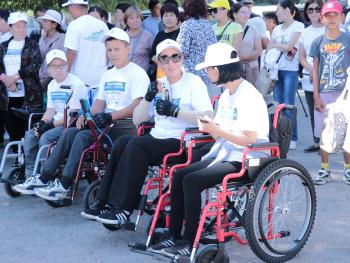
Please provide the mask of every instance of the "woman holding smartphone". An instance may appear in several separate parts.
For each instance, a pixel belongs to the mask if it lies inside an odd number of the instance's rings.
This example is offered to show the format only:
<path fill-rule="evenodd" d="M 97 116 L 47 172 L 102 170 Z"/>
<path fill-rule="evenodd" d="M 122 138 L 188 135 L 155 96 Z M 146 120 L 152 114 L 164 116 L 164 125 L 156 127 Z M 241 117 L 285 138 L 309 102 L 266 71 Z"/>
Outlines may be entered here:
<path fill-rule="evenodd" d="M 269 123 L 267 108 L 263 97 L 256 88 L 242 77 L 242 70 L 237 52 L 231 45 L 224 43 L 217 43 L 209 46 L 207 50 L 204 62 L 196 66 L 196 70 L 204 69 L 210 80 L 218 86 L 223 85 L 225 89 L 220 98 L 217 113 L 214 120 L 207 116 L 198 119 L 198 125 L 200 130 L 211 135 L 216 141 L 210 151 L 199 161 L 183 169 L 177 170 L 174 174 L 170 196 L 171 202 L 171 224 L 170 229 L 171 237 L 150 247 L 150 251 L 161 254 L 189 256 L 191 252 L 198 226 L 201 209 L 201 191 L 220 183 L 227 174 L 239 172 L 242 165 L 243 150 L 250 144 L 268 141 Z M 186 222 L 184 236 L 181 236 L 183 220 Z M 265 153 L 251 153 L 250 157 L 258 157 Z"/>
<path fill-rule="evenodd" d="M 298 21 L 302 21 L 299 11 L 295 6 L 291 0 L 279 0 L 276 13 L 278 20 L 281 24 L 275 27 L 273 31 L 268 49 L 274 48 L 279 50 L 280 52 L 278 59 L 278 80 L 273 91 L 275 101 L 288 104 L 294 105 L 298 83 L 299 59 L 299 47 L 298 43 L 301 33 L 304 28 L 304 24 Z M 290 149 L 296 149 L 297 133 L 297 125 L 295 124 L 293 131 L 292 140 L 290 144 Z"/>

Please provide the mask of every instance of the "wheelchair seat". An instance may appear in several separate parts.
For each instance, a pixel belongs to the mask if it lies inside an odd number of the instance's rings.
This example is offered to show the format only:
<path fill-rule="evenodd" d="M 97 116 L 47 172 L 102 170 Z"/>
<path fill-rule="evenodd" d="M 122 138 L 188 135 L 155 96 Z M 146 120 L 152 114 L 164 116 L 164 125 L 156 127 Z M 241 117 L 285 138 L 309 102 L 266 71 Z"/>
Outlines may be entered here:
<path fill-rule="evenodd" d="M 16 108 L 12 107 L 11 110 L 16 116 L 24 120 L 26 120 L 30 115 L 31 114 L 42 114 L 46 111 L 42 108 Z"/>

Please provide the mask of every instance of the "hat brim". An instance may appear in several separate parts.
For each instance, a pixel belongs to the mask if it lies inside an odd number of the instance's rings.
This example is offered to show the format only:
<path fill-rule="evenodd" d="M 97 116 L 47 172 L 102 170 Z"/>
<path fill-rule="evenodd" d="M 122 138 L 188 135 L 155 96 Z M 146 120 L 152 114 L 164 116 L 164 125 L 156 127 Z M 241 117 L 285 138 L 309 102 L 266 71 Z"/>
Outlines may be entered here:
<path fill-rule="evenodd" d="M 56 20 L 51 17 L 45 16 L 46 15 L 39 17 L 38 16 L 37 20 L 45 20 L 43 19 L 49 20 L 58 24 L 62 27 L 62 22 L 60 22 Z"/>
<path fill-rule="evenodd" d="M 323 16 L 328 13 L 333 12 L 337 13 L 341 13 L 343 12 L 338 9 L 334 8 L 335 9 L 328 9 L 324 12 L 321 12 L 322 17 Z"/>
<path fill-rule="evenodd" d="M 205 62 L 200 63 L 195 66 L 195 70 L 201 70 L 208 67 L 214 67 L 218 66 L 225 65 L 238 62 L 241 61 L 237 58 L 233 59 L 232 59 L 225 61 L 224 61 L 220 63 L 210 63 L 203 61 Z"/>
<path fill-rule="evenodd" d="M 181 48 L 178 48 L 180 47 L 173 45 L 175 46 L 172 45 L 170 46 L 168 46 L 164 48 L 158 53 L 156 53 L 156 57 L 158 57 L 163 51 L 167 49 L 172 48 L 177 50 L 182 54 Z"/>

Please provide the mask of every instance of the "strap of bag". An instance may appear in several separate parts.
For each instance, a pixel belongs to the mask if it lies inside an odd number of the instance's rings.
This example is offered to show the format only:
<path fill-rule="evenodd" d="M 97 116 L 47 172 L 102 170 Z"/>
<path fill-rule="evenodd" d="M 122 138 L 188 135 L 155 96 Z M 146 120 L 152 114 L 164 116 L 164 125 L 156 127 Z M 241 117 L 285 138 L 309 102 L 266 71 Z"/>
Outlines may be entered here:
<path fill-rule="evenodd" d="M 247 25 L 244 30 L 242 40 L 243 40 L 249 28 L 249 26 Z"/>
<path fill-rule="evenodd" d="M 227 28 L 232 22 L 231 20 L 225 27 L 221 33 L 217 38 L 217 41 L 220 41 L 223 35 Z"/>

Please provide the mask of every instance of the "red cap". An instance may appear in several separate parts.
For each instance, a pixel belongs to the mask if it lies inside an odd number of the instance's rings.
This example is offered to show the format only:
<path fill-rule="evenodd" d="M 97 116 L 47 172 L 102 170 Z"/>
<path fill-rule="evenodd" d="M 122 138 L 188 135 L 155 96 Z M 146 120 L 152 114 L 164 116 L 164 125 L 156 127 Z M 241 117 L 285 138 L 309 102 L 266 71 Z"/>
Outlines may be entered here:
<path fill-rule="evenodd" d="M 337 1 L 331 1 L 324 3 L 324 4 L 322 8 L 321 14 L 322 16 L 326 14 L 327 13 L 331 12 L 342 13 L 342 8 L 341 4 Z"/>

